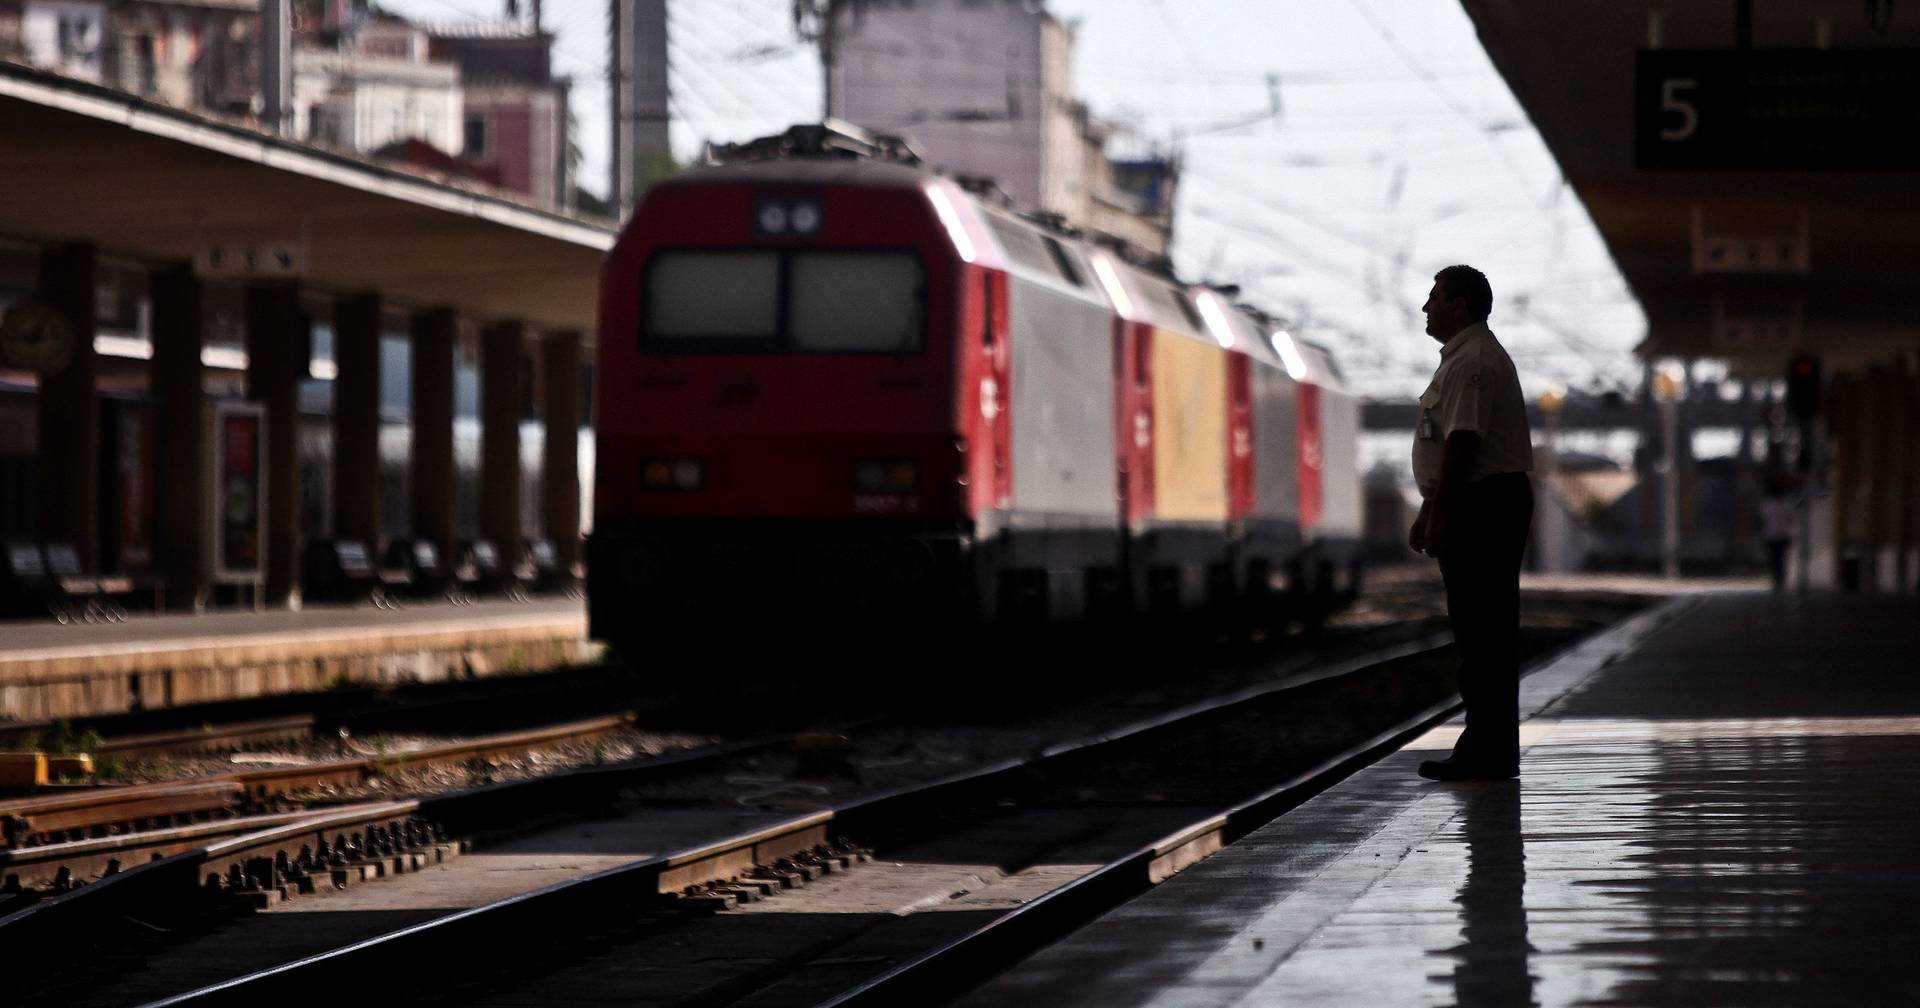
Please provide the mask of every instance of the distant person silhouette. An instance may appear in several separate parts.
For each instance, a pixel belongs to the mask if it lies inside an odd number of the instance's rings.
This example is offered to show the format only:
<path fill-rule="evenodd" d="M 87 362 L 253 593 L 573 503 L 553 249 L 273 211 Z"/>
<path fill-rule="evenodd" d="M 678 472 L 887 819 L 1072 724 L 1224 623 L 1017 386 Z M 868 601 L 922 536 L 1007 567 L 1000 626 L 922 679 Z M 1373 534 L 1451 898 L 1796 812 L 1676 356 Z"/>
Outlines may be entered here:
<path fill-rule="evenodd" d="M 1438 558 L 1446 590 L 1448 614 L 1461 659 L 1458 683 L 1466 708 L 1466 726 L 1449 759 L 1422 763 L 1420 775 L 1442 781 L 1502 779 L 1518 775 L 1518 664 L 1519 574 L 1533 509 L 1531 444 L 1524 397 L 1511 359 L 1486 324 L 1493 300 L 1487 277 L 1469 266 L 1453 265 L 1439 271 L 1424 307 L 1427 334 L 1441 343 L 1441 361 L 1427 390 L 1419 398 L 1420 416 L 1413 443 L 1413 471 L 1424 501 L 1407 537 L 1411 549 Z"/>
<path fill-rule="evenodd" d="M 1798 503 L 1790 489 L 1782 482 L 1770 483 L 1760 507 L 1762 534 L 1768 550 L 1772 577 L 1772 589 L 1776 594 L 1786 590 L 1787 560 L 1792 543 Z"/>

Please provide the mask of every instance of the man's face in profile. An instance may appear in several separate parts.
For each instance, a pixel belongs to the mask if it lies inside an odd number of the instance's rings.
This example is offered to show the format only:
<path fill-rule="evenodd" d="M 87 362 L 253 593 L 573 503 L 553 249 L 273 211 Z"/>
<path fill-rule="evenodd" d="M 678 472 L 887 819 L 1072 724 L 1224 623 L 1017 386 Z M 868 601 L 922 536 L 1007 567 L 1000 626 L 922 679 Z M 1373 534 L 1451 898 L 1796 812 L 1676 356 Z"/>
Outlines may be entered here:
<path fill-rule="evenodd" d="M 1436 280 L 1422 309 L 1426 316 L 1425 332 L 1438 342 L 1444 342 L 1467 325 L 1464 299 L 1449 299 L 1441 283 Z"/>

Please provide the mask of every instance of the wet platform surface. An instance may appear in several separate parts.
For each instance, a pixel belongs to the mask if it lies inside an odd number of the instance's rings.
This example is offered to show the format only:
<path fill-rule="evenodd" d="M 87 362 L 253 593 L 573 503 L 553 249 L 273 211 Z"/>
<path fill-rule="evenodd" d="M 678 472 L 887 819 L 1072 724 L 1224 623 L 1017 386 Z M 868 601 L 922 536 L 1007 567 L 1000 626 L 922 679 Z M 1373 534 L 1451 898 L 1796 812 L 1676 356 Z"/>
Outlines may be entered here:
<path fill-rule="evenodd" d="M 1129 1006 L 1313 1004 L 1610 1005 L 1920 1004 L 1914 949 L 1920 948 L 1920 615 L 1911 599 L 1864 597 L 1782 598 L 1756 593 L 1682 598 L 1530 677 L 1523 685 L 1523 777 L 1517 782 L 1441 785 L 1416 777 L 1417 762 L 1443 754 L 1458 726 L 1442 728 L 1009 972 L 961 1003 Z"/>

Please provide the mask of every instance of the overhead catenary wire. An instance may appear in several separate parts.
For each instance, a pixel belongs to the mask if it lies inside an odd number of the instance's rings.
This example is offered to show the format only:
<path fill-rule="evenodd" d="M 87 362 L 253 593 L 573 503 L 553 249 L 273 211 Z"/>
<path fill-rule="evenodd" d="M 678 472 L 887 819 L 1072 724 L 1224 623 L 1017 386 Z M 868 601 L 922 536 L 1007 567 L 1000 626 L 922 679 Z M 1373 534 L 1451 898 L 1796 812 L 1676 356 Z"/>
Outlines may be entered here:
<path fill-rule="evenodd" d="M 1123 129 L 1123 143 L 1163 152 L 1179 128 L 1185 172 L 1174 257 L 1189 267 L 1206 262 L 1224 225 L 1204 215 L 1264 227 L 1265 234 L 1234 231 L 1215 263 L 1249 280 L 1249 292 L 1276 307 L 1305 307 L 1335 342 L 1400 327 L 1408 309 L 1398 288 L 1427 250 L 1471 235 L 1473 249 L 1524 250 L 1493 274 L 1505 291 L 1527 291 L 1536 319 L 1511 323 L 1514 339 L 1571 344 L 1551 332 L 1565 323 L 1614 369 L 1627 359 L 1632 296 L 1621 283 L 1593 273 L 1613 268 L 1585 233 L 1590 224 L 1555 173 L 1552 188 L 1542 189 L 1544 159 L 1506 136 L 1526 129 L 1524 117 L 1503 90 L 1497 98 L 1479 82 L 1498 82 L 1492 70 L 1452 47 L 1421 50 L 1415 34 L 1390 17 L 1383 0 L 1368 0 L 1345 33 L 1356 40 L 1350 59 L 1336 62 L 1331 50 L 1269 47 L 1257 55 L 1218 44 L 1202 6 L 1147 0 L 1109 4 L 1054 0 L 1053 10 L 1093 20 L 1075 60 L 1095 113 Z M 793 35 L 788 0 L 671 0 L 670 9 L 673 146 L 685 156 L 702 139 L 732 139 L 817 117 L 820 67 L 810 48 Z M 583 20 L 577 0 L 547 0 L 561 55 L 579 79 L 577 95 L 598 86 L 606 54 L 584 55 L 606 38 L 602 15 Z M 1510 193 L 1443 225 L 1423 224 L 1447 188 L 1476 186 L 1475 175 L 1519 179 Z M 975 60 L 960 39 L 939 35 L 935 54 L 916 53 L 917 81 L 961 80 Z M 1154 59 L 1132 59 L 1133 50 L 1087 44 L 1117 19 L 1163 41 Z M 1414 165 L 1398 219 L 1381 215 L 1381 174 L 1397 155 Z M 1361 370 L 1380 366 L 1404 379 L 1431 364 L 1417 339 L 1409 352 L 1391 348 L 1378 363 L 1368 351 Z M 1278 72 L 1287 86 L 1285 117 L 1276 131 L 1269 124 L 1267 74 Z M 474 15 L 458 0 L 409 0 Z M 1238 108 L 1247 116 L 1210 136 L 1197 130 L 1222 124 Z M 1568 344 L 1565 360 L 1591 366 Z M 1397 140 L 1389 137 L 1395 123 L 1407 124 Z"/>

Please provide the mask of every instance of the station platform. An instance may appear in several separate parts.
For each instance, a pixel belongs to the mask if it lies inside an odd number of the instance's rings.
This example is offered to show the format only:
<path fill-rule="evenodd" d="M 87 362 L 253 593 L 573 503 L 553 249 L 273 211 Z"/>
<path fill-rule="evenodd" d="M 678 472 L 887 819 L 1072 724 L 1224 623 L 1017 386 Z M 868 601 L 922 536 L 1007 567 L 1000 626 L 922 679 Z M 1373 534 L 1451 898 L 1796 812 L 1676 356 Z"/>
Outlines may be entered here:
<path fill-rule="evenodd" d="M 526 602 L 483 600 L 462 607 L 439 601 L 409 603 L 394 611 L 363 605 L 317 605 L 301 609 L 131 616 L 123 623 L 61 625 L 48 620 L 0 622 L 0 723 L 107 714 L 290 692 L 316 691 L 344 683 L 418 682 L 542 670 L 587 657 L 584 603 L 564 597 L 538 597 Z"/>
<path fill-rule="evenodd" d="M 1598 636 L 1522 680 L 1522 778 L 1512 782 L 1437 785 L 1416 776 L 1418 761 L 1444 755 L 1460 726 L 1445 725 L 1011 970 L 960 1003 L 1127 1006 L 1312 1005 L 1883 1005 L 1920 1003 L 1920 915 L 1920 618 L 1910 597 L 1735 594 L 1679 596 Z"/>

